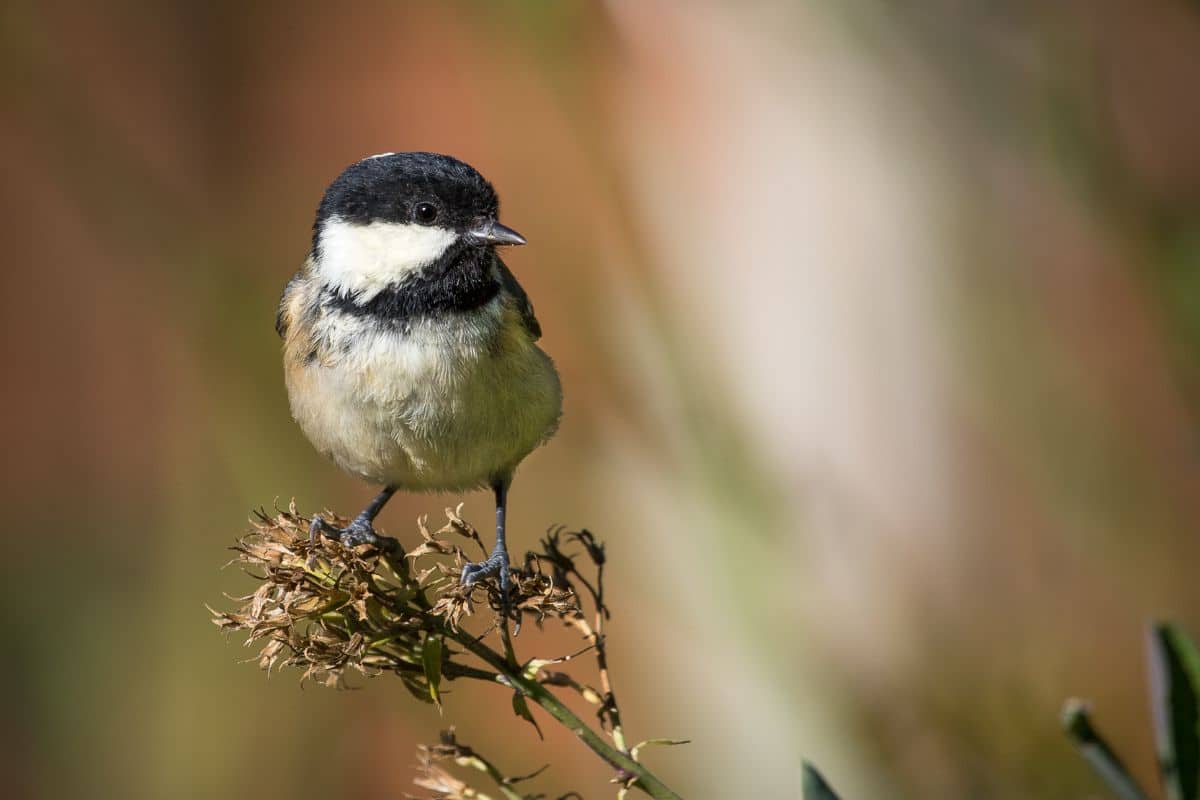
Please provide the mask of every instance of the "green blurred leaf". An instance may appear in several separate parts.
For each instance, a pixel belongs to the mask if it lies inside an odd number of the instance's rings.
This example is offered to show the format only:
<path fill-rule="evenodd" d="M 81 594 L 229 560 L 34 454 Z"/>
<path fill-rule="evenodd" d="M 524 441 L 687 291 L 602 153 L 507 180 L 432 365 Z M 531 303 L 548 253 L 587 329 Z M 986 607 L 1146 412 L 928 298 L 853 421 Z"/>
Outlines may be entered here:
<path fill-rule="evenodd" d="M 515 714 L 529 722 L 536 730 L 540 739 L 544 739 L 539 726 L 531 712 L 524 696 L 518 692 L 514 692 L 512 702 L 512 706 Z"/>
<path fill-rule="evenodd" d="M 1200 800 L 1200 653 L 1193 642 L 1175 626 L 1160 623 L 1152 626 L 1148 635 L 1148 647 L 1151 699 L 1163 786 L 1169 800 Z"/>
<path fill-rule="evenodd" d="M 1123 763 L 1092 724 L 1087 704 L 1077 699 L 1069 699 L 1062 710 L 1062 721 L 1064 728 L 1090 766 L 1104 782 L 1122 800 L 1147 800 L 1147 796 L 1134 780 Z"/>
<path fill-rule="evenodd" d="M 803 768 L 802 787 L 804 800 L 839 800 L 838 796 L 829 785 L 819 771 L 809 761 L 803 761 Z"/>
<path fill-rule="evenodd" d="M 439 635 L 429 635 L 425 640 L 422 650 L 422 663 L 428 687 L 429 697 L 441 710 L 441 703 L 439 690 L 442 671 L 443 640 Z"/>

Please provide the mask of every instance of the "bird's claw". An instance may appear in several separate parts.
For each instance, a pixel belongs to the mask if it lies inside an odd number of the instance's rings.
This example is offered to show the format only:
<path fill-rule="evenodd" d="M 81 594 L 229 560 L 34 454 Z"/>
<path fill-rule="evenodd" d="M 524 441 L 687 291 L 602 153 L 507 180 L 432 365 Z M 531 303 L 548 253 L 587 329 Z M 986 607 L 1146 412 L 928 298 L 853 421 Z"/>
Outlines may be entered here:
<path fill-rule="evenodd" d="M 375 532 L 371 523 L 366 521 L 355 519 L 345 528 L 340 531 L 339 540 L 345 547 L 352 547 L 363 544 L 378 544 L 380 538 Z"/>
<path fill-rule="evenodd" d="M 471 587 L 480 580 L 489 577 L 498 576 L 501 597 L 507 603 L 510 584 L 510 563 L 506 549 L 496 548 L 485 561 L 469 563 L 464 565 L 460 578 L 460 583 L 467 587 Z"/>
<path fill-rule="evenodd" d="M 370 520 L 355 518 L 344 528 L 337 528 L 318 516 L 314 516 L 310 525 L 310 541 L 315 542 L 321 533 L 337 539 L 344 546 L 350 548 L 364 544 L 371 544 L 382 549 L 389 549 L 396 541 L 390 537 L 377 535 Z"/>

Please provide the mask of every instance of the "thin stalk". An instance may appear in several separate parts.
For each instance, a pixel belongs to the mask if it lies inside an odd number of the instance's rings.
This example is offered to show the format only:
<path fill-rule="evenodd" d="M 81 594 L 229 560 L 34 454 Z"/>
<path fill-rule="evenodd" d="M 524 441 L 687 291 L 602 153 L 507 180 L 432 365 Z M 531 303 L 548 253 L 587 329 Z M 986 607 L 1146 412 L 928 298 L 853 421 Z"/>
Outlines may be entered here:
<path fill-rule="evenodd" d="M 489 762 L 475 754 L 474 759 L 477 763 L 475 766 L 486 774 L 491 778 L 506 800 L 524 800 L 524 797 L 505 782 L 504 776 Z"/>
<path fill-rule="evenodd" d="M 452 635 L 457 642 L 498 671 L 512 687 L 534 702 L 577 737 L 581 742 L 609 764 L 626 775 L 633 777 L 632 784 L 657 800 L 681 800 L 680 796 L 669 788 L 643 765 L 615 747 L 589 727 L 553 694 L 535 680 L 525 676 L 519 668 L 514 669 L 501 654 L 477 641 L 465 631 L 454 631 Z"/>

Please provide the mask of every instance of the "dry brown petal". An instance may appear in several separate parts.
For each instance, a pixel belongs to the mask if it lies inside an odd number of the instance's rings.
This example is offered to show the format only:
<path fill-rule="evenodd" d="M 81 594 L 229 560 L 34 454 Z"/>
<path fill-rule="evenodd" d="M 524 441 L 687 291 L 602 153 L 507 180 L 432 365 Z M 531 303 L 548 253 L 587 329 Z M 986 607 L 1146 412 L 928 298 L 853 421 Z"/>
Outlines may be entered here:
<path fill-rule="evenodd" d="M 235 544 L 236 561 L 261 581 L 252 593 L 238 600 L 239 609 L 213 614 L 213 622 L 224 631 L 245 631 L 247 644 L 261 643 L 257 661 L 265 670 L 287 665 L 301 668 L 303 677 L 338 686 L 348 668 L 368 675 L 420 663 L 420 648 L 425 632 L 440 628 L 461 629 L 481 602 L 495 611 L 502 607 L 498 583 L 493 577 L 466 588 L 457 581 L 467 554 L 448 536 L 479 541 L 478 532 L 461 517 L 461 506 L 446 511 L 447 523 L 431 534 L 424 519 L 417 521 L 421 542 L 401 559 L 366 545 L 348 549 L 325 535 L 309 541 L 309 520 L 299 515 L 294 504 L 270 517 L 264 511 L 252 523 L 250 533 Z M 572 574 L 573 564 L 557 547 L 559 533 L 552 535 L 553 546 L 513 572 L 514 593 L 510 599 L 514 616 L 530 615 L 539 623 L 548 616 L 575 625 L 583 618 L 578 598 L 562 576 Z M 344 526 L 349 520 L 327 513 L 323 517 L 334 526 Z M 553 566 L 552 575 L 542 572 L 542 561 Z"/>

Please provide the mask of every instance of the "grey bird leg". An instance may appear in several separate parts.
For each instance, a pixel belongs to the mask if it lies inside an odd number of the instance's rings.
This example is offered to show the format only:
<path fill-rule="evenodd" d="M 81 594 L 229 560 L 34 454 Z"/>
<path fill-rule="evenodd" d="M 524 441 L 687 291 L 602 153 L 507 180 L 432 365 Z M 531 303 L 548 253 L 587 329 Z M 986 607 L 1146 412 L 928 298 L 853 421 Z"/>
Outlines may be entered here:
<path fill-rule="evenodd" d="M 398 489 L 390 486 L 384 488 L 343 530 L 332 525 L 319 516 L 314 516 L 310 526 L 310 541 L 315 542 L 321 532 L 339 539 L 342 544 L 349 547 L 367 543 L 380 545 L 381 539 L 392 541 L 389 537 L 379 537 L 375 532 L 372 524 L 374 519 Z"/>
<path fill-rule="evenodd" d="M 483 578 L 498 575 L 503 608 L 507 616 L 510 579 L 509 559 L 506 547 L 506 538 L 505 521 L 508 484 L 506 480 L 496 482 L 493 486 L 496 504 L 496 541 L 492 553 L 485 561 L 465 564 L 460 579 L 461 583 L 469 587 Z"/>

